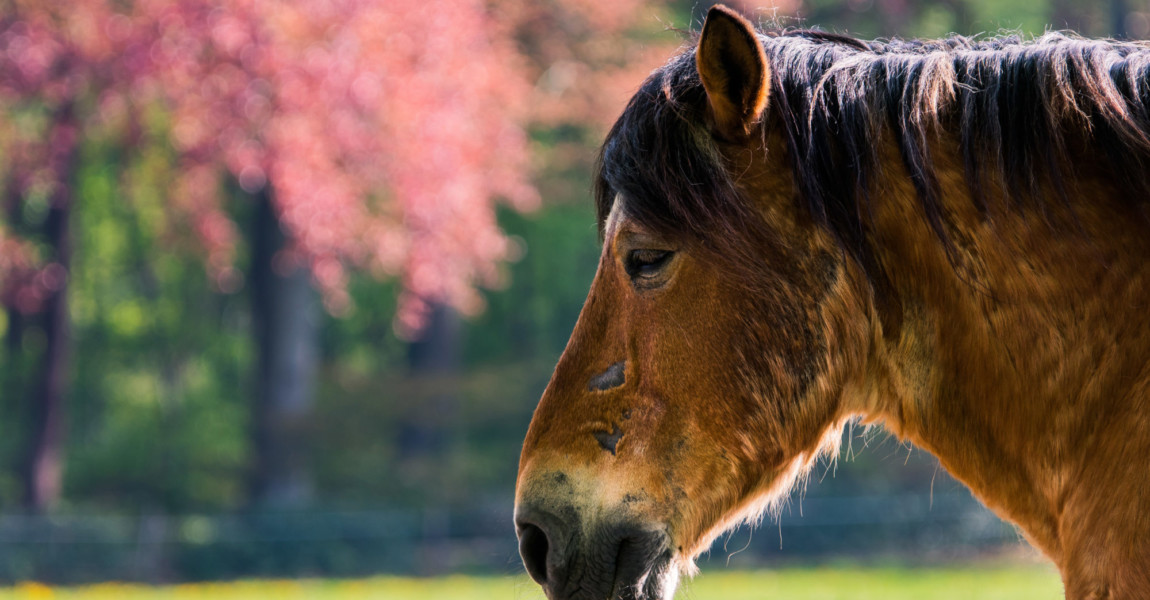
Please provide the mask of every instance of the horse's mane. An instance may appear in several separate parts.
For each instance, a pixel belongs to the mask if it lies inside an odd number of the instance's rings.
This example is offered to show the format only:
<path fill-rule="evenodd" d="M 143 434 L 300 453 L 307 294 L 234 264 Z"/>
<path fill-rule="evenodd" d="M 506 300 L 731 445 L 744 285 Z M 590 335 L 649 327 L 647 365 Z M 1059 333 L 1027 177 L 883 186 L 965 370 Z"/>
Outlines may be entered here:
<path fill-rule="evenodd" d="M 866 254 L 864 217 L 872 201 L 867 192 L 878 171 L 882 136 L 893 135 L 929 223 L 945 244 L 947 238 L 930 141 L 942 130 L 958 142 L 975 205 L 985 211 L 991 181 L 1015 204 L 1068 201 L 1070 149 L 1090 151 L 1099 158 L 1130 203 L 1145 203 L 1150 196 L 1150 45 L 1109 40 L 1091 40 L 1054 32 L 1026 42 L 1015 36 L 977 40 L 960 36 L 928 41 L 866 41 L 820 32 L 793 30 L 760 33 L 771 71 L 769 111 L 777 111 L 801 200 L 814 219 L 828 227 L 852 255 Z M 607 137 L 601 152 L 595 190 L 601 227 L 619 192 L 625 195 L 628 215 L 667 235 L 691 235 L 715 250 L 734 251 L 754 219 L 753 208 L 740 198 L 704 122 L 705 95 L 695 66 L 693 42 L 645 81 Z"/>

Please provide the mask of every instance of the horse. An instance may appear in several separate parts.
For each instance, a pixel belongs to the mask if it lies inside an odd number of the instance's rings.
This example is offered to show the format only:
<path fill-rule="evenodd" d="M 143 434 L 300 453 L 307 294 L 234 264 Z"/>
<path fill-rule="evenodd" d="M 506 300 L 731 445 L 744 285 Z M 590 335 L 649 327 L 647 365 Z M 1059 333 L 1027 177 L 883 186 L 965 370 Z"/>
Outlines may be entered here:
<path fill-rule="evenodd" d="M 525 435 L 516 485 L 515 524 L 525 569 L 551 599 L 670 599 L 681 576 L 695 573 L 694 560 L 722 531 L 771 513 L 820 456 L 835 454 L 847 423 L 873 424 L 933 454 L 989 508 L 1010 521 L 1058 567 L 1069 599 L 1150 598 L 1150 137 L 1150 45 L 1051 32 L 1031 40 L 1010 37 L 867 41 L 811 30 L 760 30 L 721 4 L 709 10 L 700 33 L 642 84 L 606 137 L 596 169 L 594 192 L 603 251 L 585 304 Z"/>

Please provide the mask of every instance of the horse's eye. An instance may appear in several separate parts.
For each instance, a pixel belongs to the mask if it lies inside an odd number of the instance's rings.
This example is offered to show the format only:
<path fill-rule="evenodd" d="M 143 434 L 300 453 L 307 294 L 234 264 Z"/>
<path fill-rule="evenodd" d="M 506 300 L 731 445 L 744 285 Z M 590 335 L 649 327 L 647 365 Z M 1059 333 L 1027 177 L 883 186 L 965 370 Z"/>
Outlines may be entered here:
<path fill-rule="evenodd" d="M 673 253 L 672 251 L 648 249 L 638 249 L 628 252 L 625 263 L 625 270 L 632 279 L 649 279 L 655 277 L 669 261 Z"/>

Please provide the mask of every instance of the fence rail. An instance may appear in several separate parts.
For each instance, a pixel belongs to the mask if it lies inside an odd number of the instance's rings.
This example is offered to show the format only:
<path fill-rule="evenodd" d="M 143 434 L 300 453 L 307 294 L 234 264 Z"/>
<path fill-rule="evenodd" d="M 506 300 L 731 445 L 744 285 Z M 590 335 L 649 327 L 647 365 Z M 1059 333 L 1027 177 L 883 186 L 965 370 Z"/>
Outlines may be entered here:
<path fill-rule="evenodd" d="M 511 500 L 479 506 L 404 510 L 324 511 L 320 510 L 184 515 L 153 514 L 131 515 L 72 514 L 43 516 L 0 514 L 0 580 L 9 582 L 27 580 L 72 583 L 107 580 L 174 581 L 246 577 L 355 576 L 383 573 L 431 575 L 457 571 L 520 573 L 512 524 Z M 921 494 L 807 498 L 793 500 L 776 523 L 765 523 L 756 531 L 740 529 L 719 541 L 710 555 L 729 561 L 733 554 L 742 566 L 778 560 L 816 561 L 829 556 L 864 558 L 879 555 L 910 560 L 943 560 L 971 555 L 1018 541 L 1017 533 L 978 504 L 967 492 L 938 495 Z"/>

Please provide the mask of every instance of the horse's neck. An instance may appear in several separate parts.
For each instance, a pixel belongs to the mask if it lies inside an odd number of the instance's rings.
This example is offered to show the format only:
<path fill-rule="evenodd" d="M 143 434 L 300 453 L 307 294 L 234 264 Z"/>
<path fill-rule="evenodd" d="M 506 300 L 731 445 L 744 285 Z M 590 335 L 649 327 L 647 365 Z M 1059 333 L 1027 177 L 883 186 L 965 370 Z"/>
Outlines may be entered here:
<path fill-rule="evenodd" d="M 925 223 L 915 192 L 906 174 L 889 168 L 874 210 L 874 242 L 901 312 L 900 332 L 879 336 L 877 354 L 888 390 L 878 416 L 900 435 L 934 452 L 951 472 L 967 483 L 988 505 L 1021 524 L 1035 542 L 1057 560 L 1066 541 L 1066 510 L 1082 484 L 1110 490 L 1121 484 L 1108 463 L 1135 446 L 1143 458 L 1150 449 L 1149 383 L 1150 325 L 1146 303 L 1150 286 L 1150 227 L 1112 201 L 1113 189 L 1087 177 L 1070 183 L 1070 209 L 1059 199 L 1013 211 L 991 198 L 990 218 L 980 215 L 968 194 L 957 154 L 942 147 L 936 154 L 952 254 Z M 884 164 L 901 164 L 893 149 Z"/>

